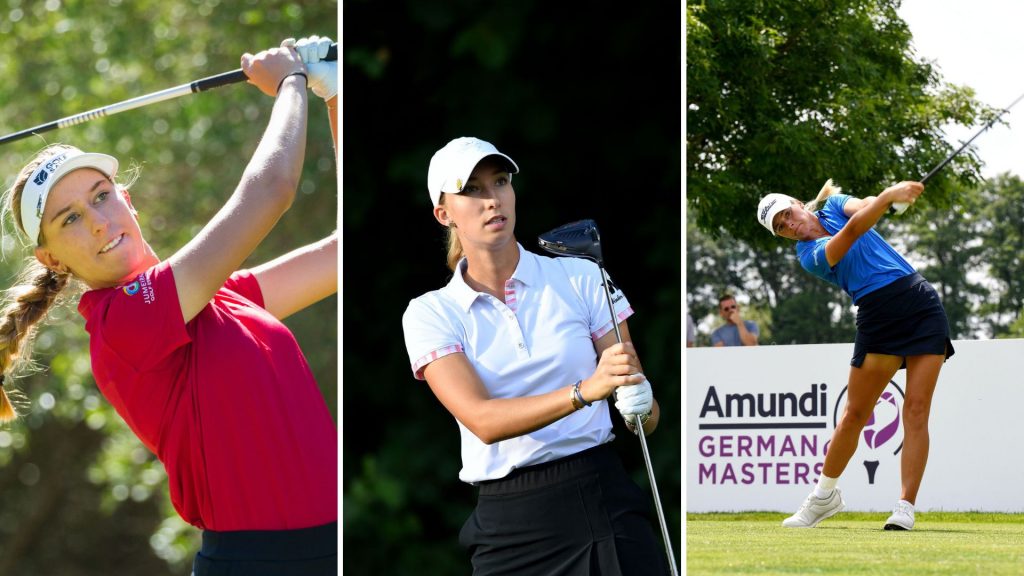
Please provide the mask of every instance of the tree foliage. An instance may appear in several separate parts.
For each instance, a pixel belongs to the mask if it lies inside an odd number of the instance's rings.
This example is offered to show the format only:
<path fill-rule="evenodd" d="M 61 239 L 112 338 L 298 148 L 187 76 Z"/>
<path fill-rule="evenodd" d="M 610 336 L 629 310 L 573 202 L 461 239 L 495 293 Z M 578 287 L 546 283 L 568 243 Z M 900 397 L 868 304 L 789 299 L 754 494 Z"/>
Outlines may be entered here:
<path fill-rule="evenodd" d="M 36 342 L 37 369 L 13 381 L 22 394 L 22 418 L 0 432 L 0 575 L 182 574 L 196 549 L 198 531 L 182 523 L 169 504 L 164 468 L 143 447 L 99 393 L 91 376 L 86 335 L 72 299 L 52 313 Z M 180 0 L 11 2 L 0 13 L 0 66 L 6 80 L 0 87 L 0 133 L 6 134 L 239 67 L 240 54 L 278 45 L 283 38 L 318 34 L 338 38 L 338 5 L 332 2 Z M 0 151 L 0 168 L 7 188 L 25 162 L 47 143 L 64 142 L 118 156 L 123 172 L 133 164 L 141 168 L 131 192 L 145 237 L 163 258 L 188 242 L 223 204 L 237 184 L 268 119 L 273 101 L 251 86 L 240 84 L 157 104 L 5 145 Z M 311 97 L 306 158 L 298 199 L 246 265 L 257 264 L 329 234 L 337 226 L 336 165 L 324 106 Z M 332 413 L 337 412 L 337 299 L 330 298 L 286 320 L 306 355 Z M 9 220 L 4 226 L 2 273 L 9 287 L 28 254 Z"/>
<path fill-rule="evenodd" d="M 690 0 L 687 4 L 687 198 L 701 230 L 716 236 L 721 230 L 762 249 L 772 241 L 755 222 L 754 213 L 759 197 L 775 191 L 804 199 L 812 198 L 828 177 L 858 197 L 873 194 L 896 181 L 919 179 L 952 150 L 940 131 L 947 124 L 969 125 L 992 112 L 973 100 L 971 89 L 943 84 L 933 66 L 914 57 L 909 28 L 897 15 L 898 0 L 819 0 L 806 2 L 722 0 Z M 967 153 L 931 180 L 926 203 L 946 207 L 954 200 L 948 180 L 969 184 L 977 180 L 977 159 Z"/>

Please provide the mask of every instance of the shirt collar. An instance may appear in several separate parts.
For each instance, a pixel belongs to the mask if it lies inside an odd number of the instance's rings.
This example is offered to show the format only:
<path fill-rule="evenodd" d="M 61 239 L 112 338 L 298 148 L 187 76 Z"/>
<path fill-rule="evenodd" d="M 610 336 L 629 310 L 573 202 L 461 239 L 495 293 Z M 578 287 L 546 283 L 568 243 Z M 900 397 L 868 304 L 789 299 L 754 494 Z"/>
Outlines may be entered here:
<path fill-rule="evenodd" d="M 464 311 L 468 311 L 477 298 L 484 294 L 471 288 L 465 281 L 463 275 L 467 262 L 466 258 L 464 257 L 458 262 L 452 278 L 446 288 L 457 303 Z M 540 273 L 540 268 L 537 255 L 525 250 L 521 244 L 517 242 L 520 257 L 516 268 L 511 277 L 514 282 L 525 286 L 529 286 L 538 282 Z"/>

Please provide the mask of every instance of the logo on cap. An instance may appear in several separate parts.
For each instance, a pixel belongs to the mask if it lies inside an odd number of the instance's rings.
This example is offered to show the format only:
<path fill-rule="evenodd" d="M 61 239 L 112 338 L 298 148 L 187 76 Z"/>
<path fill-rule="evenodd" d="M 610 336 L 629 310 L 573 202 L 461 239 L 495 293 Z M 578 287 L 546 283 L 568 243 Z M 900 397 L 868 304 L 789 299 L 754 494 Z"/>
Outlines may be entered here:
<path fill-rule="evenodd" d="M 768 213 L 771 208 L 777 201 L 777 199 L 774 199 L 766 205 L 762 210 L 760 216 L 761 222 L 767 224 L 766 217 Z"/>
<path fill-rule="evenodd" d="M 456 179 L 456 191 L 461 192 L 463 187 L 463 183 L 461 179 Z"/>

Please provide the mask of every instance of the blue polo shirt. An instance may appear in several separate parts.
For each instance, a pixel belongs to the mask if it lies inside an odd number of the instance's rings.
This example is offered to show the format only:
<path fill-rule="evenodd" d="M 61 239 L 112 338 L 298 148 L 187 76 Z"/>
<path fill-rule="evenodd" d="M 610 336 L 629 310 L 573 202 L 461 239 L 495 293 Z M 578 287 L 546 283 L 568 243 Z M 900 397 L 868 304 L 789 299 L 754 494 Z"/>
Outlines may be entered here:
<path fill-rule="evenodd" d="M 796 247 L 797 254 L 803 268 L 809 272 L 843 289 L 856 303 L 861 297 L 915 272 L 914 268 L 872 228 L 855 241 L 845 256 L 833 267 L 829 267 L 825 253 L 825 246 L 831 236 L 808 241 L 798 241 Z M 836 194 L 829 197 L 822 208 L 815 213 L 828 233 L 835 236 L 850 219 L 844 212 L 844 206 L 852 197 L 845 194 Z"/>

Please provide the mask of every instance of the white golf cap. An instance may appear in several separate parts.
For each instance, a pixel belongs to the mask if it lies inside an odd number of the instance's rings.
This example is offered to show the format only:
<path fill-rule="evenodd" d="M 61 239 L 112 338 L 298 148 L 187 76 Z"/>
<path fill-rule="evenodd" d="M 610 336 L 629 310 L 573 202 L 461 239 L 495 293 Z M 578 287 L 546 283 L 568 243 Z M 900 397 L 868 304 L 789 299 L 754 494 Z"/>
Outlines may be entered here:
<path fill-rule="evenodd" d="M 439 205 L 442 192 L 460 193 L 476 165 L 484 158 L 490 156 L 499 156 L 509 162 L 510 174 L 518 173 L 518 166 L 511 158 L 497 150 L 491 143 L 472 137 L 462 137 L 452 140 L 434 154 L 431 159 L 428 171 L 428 190 L 434 207 Z"/>
<path fill-rule="evenodd" d="M 38 244 L 42 217 L 48 195 L 55 184 L 72 171 L 83 168 L 91 168 L 97 170 L 112 179 L 118 170 L 118 161 L 114 157 L 99 153 L 88 153 L 75 148 L 60 150 L 42 161 L 26 182 L 21 199 L 21 217 L 22 225 L 28 237 L 33 243 Z"/>
<path fill-rule="evenodd" d="M 757 210 L 757 217 L 759 222 L 774 235 L 773 222 L 774 217 L 780 212 L 790 207 L 796 200 L 788 195 L 777 193 L 770 193 L 762 198 L 759 203 Z"/>

